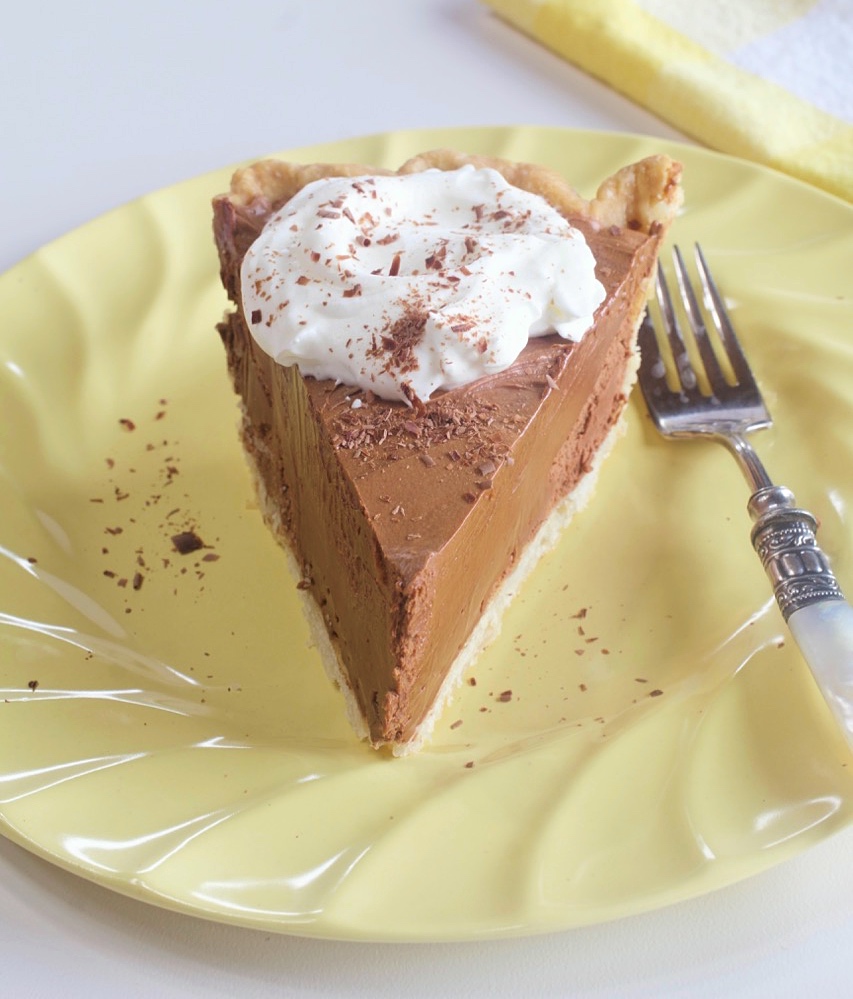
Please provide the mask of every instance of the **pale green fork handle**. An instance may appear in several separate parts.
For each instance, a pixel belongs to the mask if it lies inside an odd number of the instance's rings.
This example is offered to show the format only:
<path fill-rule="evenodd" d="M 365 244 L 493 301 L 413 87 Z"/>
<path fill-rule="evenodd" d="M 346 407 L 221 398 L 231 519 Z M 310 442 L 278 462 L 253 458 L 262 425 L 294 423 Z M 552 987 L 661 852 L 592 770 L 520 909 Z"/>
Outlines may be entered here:
<path fill-rule="evenodd" d="M 753 493 L 749 503 L 749 511 L 755 522 L 752 533 L 752 542 L 773 585 L 776 600 L 807 663 L 850 748 L 853 749 L 853 609 L 844 598 L 827 558 L 817 544 L 815 534 L 818 525 L 812 514 L 796 507 L 793 495 L 785 487 L 766 486 Z"/>
<path fill-rule="evenodd" d="M 840 726 L 849 746 L 853 749 L 853 608 L 844 600 L 835 599 L 810 604 L 792 613 L 788 620 L 789 627 L 826 701 Z"/>

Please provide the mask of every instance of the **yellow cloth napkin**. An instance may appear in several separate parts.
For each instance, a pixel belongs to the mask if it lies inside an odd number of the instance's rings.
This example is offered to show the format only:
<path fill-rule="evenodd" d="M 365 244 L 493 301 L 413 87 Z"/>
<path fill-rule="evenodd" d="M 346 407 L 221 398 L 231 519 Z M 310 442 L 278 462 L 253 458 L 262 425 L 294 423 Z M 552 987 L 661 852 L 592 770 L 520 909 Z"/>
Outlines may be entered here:
<path fill-rule="evenodd" d="M 562 56 L 659 115 L 686 134 L 714 148 L 779 169 L 853 201 L 853 3 L 849 0 L 570 0 L 485 0 L 498 14 Z"/>

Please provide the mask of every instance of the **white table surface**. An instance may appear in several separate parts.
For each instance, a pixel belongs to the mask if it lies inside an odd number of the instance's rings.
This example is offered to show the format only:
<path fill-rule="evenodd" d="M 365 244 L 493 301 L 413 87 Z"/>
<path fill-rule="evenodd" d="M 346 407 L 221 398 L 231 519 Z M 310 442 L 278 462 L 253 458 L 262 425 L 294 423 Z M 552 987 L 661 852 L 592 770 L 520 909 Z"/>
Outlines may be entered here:
<path fill-rule="evenodd" d="M 0 79 L 3 97 L 0 137 L 0 271 L 8 268 L 45 242 L 139 195 L 223 165 L 284 148 L 399 128 L 487 124 L 539 124 L 638 132 L 666 138 L 682 138 L 661 121 L 552 56 L 500 22 L 474 0 L 336 0 L 150 1 L 138 4 L 31 2 L 5 10 L 0 38 Z M 532 939 L 457 945 L 366 945 L 307 940 L 214 924 L 132 901 L 53 867 L 0 837 L 0 995 L 12 997 L 280 997 L 551 997 L 839 997 L 853 995 L 853 828 L 753 879 L 687 903 L 610 924 Z"/>

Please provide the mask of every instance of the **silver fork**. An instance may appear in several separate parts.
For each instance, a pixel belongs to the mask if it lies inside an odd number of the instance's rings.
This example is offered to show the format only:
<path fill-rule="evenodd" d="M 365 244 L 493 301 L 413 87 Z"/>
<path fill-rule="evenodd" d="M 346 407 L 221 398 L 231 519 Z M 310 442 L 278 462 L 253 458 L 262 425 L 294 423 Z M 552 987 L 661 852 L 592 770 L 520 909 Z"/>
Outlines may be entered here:
<path fill-rule="evenodd" d="M 723 443 L 734 454 L 752 490 L 747 509 L 753 521 L 752 542 L 770 579 L 780 609 L 851 749 L 853 745 L 853 608 L 846 602 L 827 558 L 816 543 L 817 518 L 796 506 L 792 491 L 774 484 L 746 436 L 751 431 L 770 426 L 772 421 L 699 245 L 695 249 L 701 296 L 695 293 L 682 255 L 677 246 L 672 253 L 679 294 L 692 343 L 691 351 L 662 267 L 658 267 L 656 291 L 663 329 L 659 335 L 648 311 L 639 332 L 641 359 L 639 382 L 654 424 L 664 436 L 674 438 L 708 437 Z M 704 316 L 709 316 L 721 349 L 718 357 Z M 669 354 L 669 365 L 660 346 Z"/>

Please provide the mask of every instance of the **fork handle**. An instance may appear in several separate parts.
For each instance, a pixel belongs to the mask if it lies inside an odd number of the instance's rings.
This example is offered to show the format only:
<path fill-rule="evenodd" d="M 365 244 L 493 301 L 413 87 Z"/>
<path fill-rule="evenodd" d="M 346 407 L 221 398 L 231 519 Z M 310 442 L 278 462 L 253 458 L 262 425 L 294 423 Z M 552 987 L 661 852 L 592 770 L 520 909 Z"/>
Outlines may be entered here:
<path fill-rule="evenodd" d="M 769 486 L 756 491 L 749 500 L 749 511 L 755 522 L 752 532 L 752 542 L 773 585 L 776 600 L 803 655 L 849 746 L 853 750 L 853 608 L 845 599 L 827 558 L 816 542 L 817 520 L 811 513 L 796 507 L 793 494 L 783 487 Z"/>

